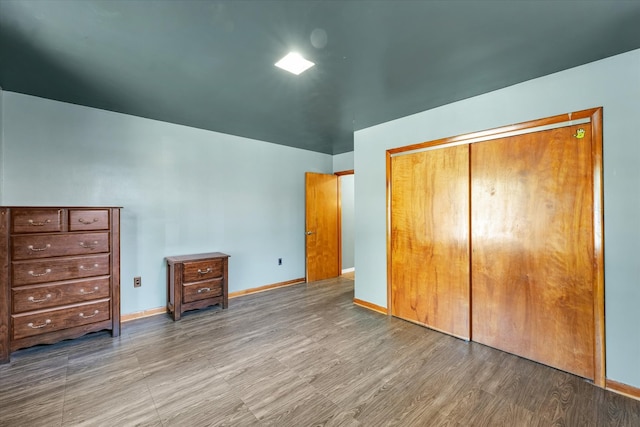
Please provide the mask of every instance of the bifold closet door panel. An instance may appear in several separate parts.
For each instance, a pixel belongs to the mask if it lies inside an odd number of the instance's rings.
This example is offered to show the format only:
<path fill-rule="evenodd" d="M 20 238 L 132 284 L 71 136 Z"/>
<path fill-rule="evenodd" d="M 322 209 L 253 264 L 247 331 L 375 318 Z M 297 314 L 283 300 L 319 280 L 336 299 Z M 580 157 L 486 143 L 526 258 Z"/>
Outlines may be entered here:
<path fill-rule="evenodd" d="M 391 299 L 392 315 L 463 338 L 468 339 L 470 330 L 469 321 L 470 316 L 469 297 L 469 149 L 467 145 L 430 150 L 391 158 Z"/>
<path fill-rule="evenodd" d="M 472 144 L 471 148 L 472 318 L 472 340 L 546 364 L 590 379 L 594 379 L 594 365 L 593 194 L 590 123 Z M 575 135 L 578 128 L 585 129 L 584 137 Z"/>

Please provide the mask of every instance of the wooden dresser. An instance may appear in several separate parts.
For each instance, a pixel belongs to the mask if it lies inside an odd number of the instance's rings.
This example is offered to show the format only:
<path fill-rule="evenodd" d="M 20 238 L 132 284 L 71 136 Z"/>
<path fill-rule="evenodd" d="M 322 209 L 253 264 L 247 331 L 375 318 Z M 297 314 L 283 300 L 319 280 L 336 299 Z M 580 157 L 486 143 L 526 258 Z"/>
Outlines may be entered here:
<path fill-rule="evenodd" d="M 100 330 L 110 330 L 114 337 L 120 334 L 120 259 L 119 228 L 120 208 L 112 207 L 0 207 L 0 363 L 8 363 L 10 353 L 18 349 L 39 344 L 48 344 Z"/>
<path fill-rule="evenodd" d="M 167 257 L 166 260 L 168 265 L 167 278 L 168 298 L 167 311 L 172 314 L 173 320 L 179 320 L 182 313 L 188 310 L 198 309 L 217 304 L 221 304 L 223 310 L 228 307 L 228 255 L 219 252 Z"/>

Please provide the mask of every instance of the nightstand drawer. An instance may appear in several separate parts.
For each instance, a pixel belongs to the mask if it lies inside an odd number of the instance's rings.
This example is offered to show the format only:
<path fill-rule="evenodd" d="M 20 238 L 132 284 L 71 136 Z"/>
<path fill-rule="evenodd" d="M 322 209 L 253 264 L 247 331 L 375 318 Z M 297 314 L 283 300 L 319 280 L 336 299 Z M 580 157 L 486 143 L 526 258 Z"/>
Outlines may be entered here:
<path fill-rule="evenodd" d="M 26 235 L 13 237 L 12 242 L 12 255 L 14 260 L 54 257 L 63 256 L 80 255 L 109 252 L 109 233 L 88 233 L 76 234 L 70 233 L 68 234 L 40 235 Z"/>
<path fill-rule="evenodd" d="M 24 286 L 12 289 L 12 301 L 13 313 L 20 313 L 88 301 L 107 298 L 110 296 L 110 277 L 94 279 L 58 283 L 56 284 L 32 285 Z"/>
<path fill-rule="evenodd" d="M 107 209 L 95 210 L 77 210 L 71 209 L 69 212 L 69 231 L 105 230 L 109 229 L 109 212 Z"/>
<path fill-rule="evenodd" d="M 12 271 L 13 287 L 17 286 L 56 281 L 68 280 L 78 278 L 109 275 L 110 269 L 110 257 L 108 253 L 102 255 L 41 260 L 35 261 L 19 261 L 12 263 Z"/>
<path fill-rule="evenodd" d="M 222 287 L 223 278 L 214 279 L 214 280 L 183 285 L 183 300 L 185 303 L 221 296 L 223 292 Z"/>
<path fill-rule="evenodd" d="M 12 316 L 13 328 L 13 339 L 15 340 L 27 337 L 64 329 L 85 325 L 110 319 L 110 300 L 106 299 L 95 303 L 91 303 L 51 310 Z"/>
<path fill-rule="evenodd" d="M 17 208 L 11 211 L 12 217 L 12 229 L 13 233 L 31 233 L 54 232 L 58 232 L 62 230 L 62 210 L 58 209 L 23 209 Z"/>
<path fill-rule="evenodd" d="M 220 259 L 209 259 L 209 260 L 189 262 L 184 262 L 183 279 L 184 282 L 194 282 L 221 277 L 223 273 L 223 261 Z"/>

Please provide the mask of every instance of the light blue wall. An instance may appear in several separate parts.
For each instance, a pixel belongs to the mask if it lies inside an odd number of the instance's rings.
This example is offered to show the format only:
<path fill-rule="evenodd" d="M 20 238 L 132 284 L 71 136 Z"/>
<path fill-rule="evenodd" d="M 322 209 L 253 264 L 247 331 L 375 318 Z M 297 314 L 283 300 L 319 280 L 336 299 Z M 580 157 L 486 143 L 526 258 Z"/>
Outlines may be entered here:
<path fill-rule="evenodd" d="M 333 171 L 338 172 L 350 170 L 354 169 L 354 152 L 353 151 L 344 153 L 333 156 Z"/>
<path fill-rule="evenodd" d="M 607 378 L 640 388 L 640 332 L 637 313 L 640 306 L 640 190 L 640 137 L 638 131 L 640 116 L 640 49 L 627 53 L 403 118 L 355 132 L 355 191 L 357 195 L 355 202 L 355 263 L 357 271 L 355 297 L 382 306 L 387 307 L 386 258 L 386 174 L 385 153 L 386 149 L 452 136 L 599 106 L 604 106 L 604 178 L 606 339 Z"/>
<path fill-rule="evenodd" d="M 200 252 L 221 251 L 230 254 L 229 292 L 305 277 L 304 220 L 304 172 L 332 173 L 333 156 L 253 140 L 23 95 L 4 91 L 3 98 L 4 153 L 2 158 L 4 189 L 0 202 L 5 205 L 122 205 L 121 243 L 121 297 L 123 314 L 164 306 L 166 302 L 165 256 Z M 133 288 L 133 276 L 142 276 L 142 288 Z M 277 266 L 277 258 L 283 258 L 283 266 Z"/>

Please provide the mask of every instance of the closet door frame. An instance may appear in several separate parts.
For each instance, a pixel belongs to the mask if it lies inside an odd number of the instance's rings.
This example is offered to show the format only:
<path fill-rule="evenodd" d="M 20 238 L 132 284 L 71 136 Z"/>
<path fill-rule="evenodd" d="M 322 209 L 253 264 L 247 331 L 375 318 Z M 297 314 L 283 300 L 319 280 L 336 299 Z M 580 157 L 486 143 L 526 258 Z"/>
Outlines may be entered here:
<path fill-rule="evenodd" d="M 560 127 L 585 123 L 590 123 L 592 131 L 592 141 L 591 150 L 592 154 L 593 216 L 593 252 L 594 336 L 594 365 L 595 369 L 594 384 L 602 388 L 606 387 L 605 356 L 604 259 L 603 187 L 602 129 L 603 111 L 602 107 L 598 107 L 579 111 L 501 127 L 405 146 L 387 150 L 386 155 L 387 261 L 387 314 L 391 316 L 392 297 L 391 222 L 391 162 L 391 158 L 398 155 L 405 155 L 409 153 L 458 145 L 464 145 Z M 471 319 L 471 302 L 469 315 Z"/>

